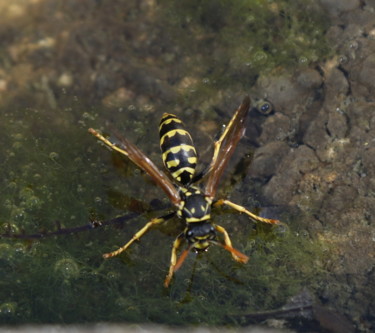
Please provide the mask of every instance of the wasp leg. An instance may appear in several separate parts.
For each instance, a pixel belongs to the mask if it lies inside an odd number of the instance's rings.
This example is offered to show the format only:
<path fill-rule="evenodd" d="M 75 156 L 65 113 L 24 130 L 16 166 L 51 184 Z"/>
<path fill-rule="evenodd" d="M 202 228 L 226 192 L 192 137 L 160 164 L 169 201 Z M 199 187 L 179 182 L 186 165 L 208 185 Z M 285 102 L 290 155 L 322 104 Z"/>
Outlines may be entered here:
<path fill-rule="evenodd" d="M 276 219 L 269 219 L 261 217 L 251 212 L 244 207 L 240 205 L 238 205 L 228 200 L 222 199 L 220 199 L 213 204 L 215 207 L 225 205 L 227 205 L 233 208 L 241 213 L 244 213 L 253 219 L 253 220 L 265 223 L 272 224 L 278 224 L 282 225 L 284 224 L 280 221 Z"/>
<path fill-rule="evenodd" d="M 127 249 L 134 241 L 138 240 L 153 226 L 164 222 L 171 218 L 175 215 L 175 212 L 159 217 L 151 220 L 141 229 L 136 233 L 135 233 L 130 241 L 123 246 L 118 249 L 118 250 L 108 253 L 103 254 L 103 258 L 108 258 L 119 255 L 121 253 Z"/>
<path fill-rule="evenodd" d="M 214 227 L 218 232 L 222 233 L 224 237 L 224 241 L 226 248 L 226 249 L 230 251 L 234 260 L 241 263 L 245 263 L 247 262 L 249 258 L 245 255 L 241 253 L 233 248 L 231 240 L 228 233 L 225 228 L 218 225 L 214 225 Z M 235 254 L 237 253 L 238 255 Z"/>
<path fill-rule="evenodd" d="M 164 283 L 164 287 L 168 287 L 173 276 L 175 269 L 175 268 L 177 261 L 177 251 L 181 244 L 184 239 L 184 233 L 181 233 L 175 240 L 173 244 L 171 255 L 171 257 L 169 271 L 165 279 Z"/>
<path fill-rule="evenodd" d="M 124 150 L 119 147 L 114 143 L 113 143 L 98 132 L 91 128 L 90 127 L 89 132 L 93 135 L 98 139 L 104 143 L 109 147 L 114 150 L 128 157 L 129 156 L 128 152 Z"/>

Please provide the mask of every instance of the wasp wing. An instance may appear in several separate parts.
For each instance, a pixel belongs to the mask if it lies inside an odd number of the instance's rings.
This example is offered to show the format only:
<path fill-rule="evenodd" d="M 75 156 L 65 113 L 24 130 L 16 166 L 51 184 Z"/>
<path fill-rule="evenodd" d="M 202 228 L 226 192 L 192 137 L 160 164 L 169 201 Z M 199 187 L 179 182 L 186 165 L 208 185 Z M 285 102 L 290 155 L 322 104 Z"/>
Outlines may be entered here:
<path fill-rule="evenodd" d="M 245 122 L 251 103 L 249 96 L 246 96 L 225 129 L 219 140 L 215 142 L 213 158 L 210 164 L 208 178 L 205 189 L 205 194 L 214 199 L 221 176 L 239 141 L 245 133 Z"/>
<path fill-rule="evenodd" d="M 142 151 L 124 137 L 117 133 L 116 132 L 116 137 L 119 143 L 113 143 L 106 138 L 94 129 L 90 128 L 88 131 L 112 149 L 128 157 L 131 161 L 148 174 L 149 174 L 159 187 L 163 189 L 171 201 L 177 207 L 181 200 L 179 193 L 177 189 L 170 180 L 165 173 L 160 170 Z"/>

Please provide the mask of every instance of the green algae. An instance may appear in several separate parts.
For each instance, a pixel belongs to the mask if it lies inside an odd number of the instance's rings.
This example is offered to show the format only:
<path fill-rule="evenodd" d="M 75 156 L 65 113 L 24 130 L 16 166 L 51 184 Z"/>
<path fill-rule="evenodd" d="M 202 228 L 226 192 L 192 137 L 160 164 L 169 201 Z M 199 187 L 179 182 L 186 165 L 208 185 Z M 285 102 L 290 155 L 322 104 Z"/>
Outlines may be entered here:
<path fill-rule="evenodd" d="M 76 95 L 77 90 L 61 89 L 37 82 L 18 90 L 14 97 L 1 104 L 1 131 L 0 154 L 2 166 L 0 218 L 1 234 L 30 234 L 80 226 L 89 223 L 91 215 L 106 220 L 139 208 L 138 201 L 148 208 L 155 197 L 164 205 L 168 202 L 148 178 L 125 160 L 113 155 L 87 133 L 87 128 L 92 127 L 108 131 L 107 120 L 139 145 L 156 161 L 160 161 L 157 134 L 158 118 L 172 105 L 186 116 L 188 125 L 197 133 L 196 119 L 211 119 L 224 122 L 211 114 L 212 106 L 218 103 L 217 94 L 247 91 L 259 74 L 298 64 L 304 66 L 325 56 L 328 52 L 323 37 L 325 27 L 324 18 L 313 11 L 307 16 L 305 2 L 281 1 L 184 1 L 180 2 L 162 1 L 155 11 L 158 25 L 163 24 L 166 50 L 175 47 L 185 56 L 182 62 L 169 55 L 155 60 L 154 66 L 167 63 L 165 70 L 179 73 L 178 81 L 189 75 L 194 83 L 179 91 L 174 102 L 166 102 L 154 113 L 140 101 L 128 102 L 121 108 L 103 107 L 95 97 L 96 91 Z M 217 247 L 197 257 L 193 253 L 177 273 L 170 289 L 166 290 L 161 286 L 168 268 L 171 245 L 182 224 L 176 220 L 150 232 L 118 258 L 103 260 L 102 254 L 123 245 L 148 219 L 159 214 L 147 210 L 144 215 L 128 221 L 120 228 L 113 225 L 77 234 L 61 235 L 34 240 L 0 238 L 0 323 L 63 323 L 108 321 L 151 322 L 180 325 L 197 324 L 240 324 L 239 314 L 279 307 L 306 285 L 314 290 L 325 270 L 319 262 L 325 253 L 319 243 L 295 234 L 292 222 L 289 231 L 280 234 L 277 229 L 253 225 L 245 218 L 229 211 L 214 217 L 216 221 L 227 228 L 237 248 L 252 257 L 246 266 L 233 261 L 228 253 Z M 114 4 L 114 11 L 118 13 L 124 2 L 119 1 Z M 189 117 L 197 107 L 201 112 L 197 118 Z M 252 191 L 245 189 L 242 194 L 249 197 Z M 136 52 L 127 56 L 133 59 L 139 56 Z M 96 28 L 94 21 L 86 29 Z M 41 78 L 35 73 L 35 82 Z"/>
<path fill-rule="evenodd" d="M 195 85 L 190 89 L 194 91 L 194 98 L 210 97 L 220 88 L 246 90 L 255 83 L 259 73 L 267 74 L 283 69 L 303 67 L 324 59 L 330 54 L 330 49 L 324 37 L 324 33 L 328 27 L 328 22 L 323 12 L 314 1 L 296 1 L 242 0 L 233 2 L 228 0 L 216 1 L 181 1 L 177 3 L 169 1 L 162 1 L 172 36 L 184 50 L 187 56 L 184 65 L 189 74 L 200 78 Z M 200 67 L 196 65 L 192 53 L 199 54 Z"/>

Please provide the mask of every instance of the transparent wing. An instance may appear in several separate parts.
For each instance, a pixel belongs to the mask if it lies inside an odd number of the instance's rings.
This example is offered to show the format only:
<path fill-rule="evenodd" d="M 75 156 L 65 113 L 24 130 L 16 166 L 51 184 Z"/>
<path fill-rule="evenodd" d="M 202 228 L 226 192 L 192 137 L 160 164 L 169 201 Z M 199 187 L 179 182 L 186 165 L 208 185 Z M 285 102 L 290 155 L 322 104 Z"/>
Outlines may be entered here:
<path fill-rule="evenodd" d="M 215 142 L 213 158 L 210 164 L 208 178 L 205 189 L 205 194 L 210 197 L 215 197 L 218 185 L 223 172 L 233 153 L 239 141 L 245 133 L 245 122 L 251 103 L 249 96 L 246 96 L 241 104 L 228 124 L 225 130 L 217 142 Z"/>
<path fill-rule="evenodd" d="M 181 200 L 178 190 L 176 188 L 164 172 L 163 172 L 137 147 L 126 139 L 117 133 L 116 136 L 118 143 L 113 143 L 99 133 L 90 127 L 89 132 L 112 149 L 128 157 L 131 161 L 148 174 L 149 174 L 158 186 L 163 189 L 173 204 L 177 207 Z"/>

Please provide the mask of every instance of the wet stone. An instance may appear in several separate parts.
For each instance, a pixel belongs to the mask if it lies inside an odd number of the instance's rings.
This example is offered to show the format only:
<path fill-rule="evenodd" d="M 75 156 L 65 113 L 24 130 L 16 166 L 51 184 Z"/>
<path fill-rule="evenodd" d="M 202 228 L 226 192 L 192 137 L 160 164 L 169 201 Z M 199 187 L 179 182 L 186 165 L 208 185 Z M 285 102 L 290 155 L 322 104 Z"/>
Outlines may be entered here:
<path fill-rule="evenodd" d="M 359 79 L 362 84 L 366 86 L 372 96 L 375 92 L 375 79 L 374 81 L 375 75 L 375 55 L 373 54 L 372 54 L 365 59 L 363 63 L 362 68 L 359 75 Z"/>
<path fill-rule="evenodd" d="M 303 142 L 313 148 L 316 149 L 325 145 L 330 140 L 329 136 L 327 132 L 325 123 L 328 121 L 327 116 L 327 112 L 323 109 L 321 109 L 318 114 L 316 118 L 312 121 L 311 121 L 310 125 L 307 129 L 305 134 L 303 138 Z"/>
<path fill-rule="evenodd" d="M 372 78 L 375 72 L 374 68 L 375 58 L 375 42 L 373 38 L 369 38 L 365 39 L 363 38 L 357 43 L 361 46 L 356 52 L 356 58 L 351 61 L 345 69 L 350 72 L 349 78 L 350 80 L 351 92 L 353 96 L 359 99 L 366 98 L 369 100 L 372 100 L 374 95 L 375 89 L 375 85 Z"/>
<path fill-rule="evenodd" d="M 371 178 L 375 177 L 375 147 L 372 147 L 368 149 L 363 156 L 362 162 L 363 164 L 363 168 L 366 175 L 366 176 Z"/>
<path fill-rule="evenodd" d="M 330 193 L 328 198 L 327 199 L 324 203 L 326 207 L 330 207 L 327 210 L 335 212 L 341 212 L 347 210 L 348 207 L 352 207 L 353 205 L 353 198 L 357 198 L 358 197 L 358 193 L 356 189 L 350 186 L 344 185 L 338 185 L 333 191 L 333 193 Z"/>
<path fill-rule="evenodd" d="M 336 138 L 343 138 L 347 135 L 348 131 L 348 127 L 347 118 L 343 111 L 339 109 L 335 109 L 337 110 L 330 110 L 328 117 L 327 130 L 328 130 L 331 137 Z"/>
<path fill-rule="evenodd" d="M 265 78 L 261 77 L 257 82 L 257 87 L 255 88 L 261 91 L 263 95 L 267 96 L 273 105 L 276 112 L 280 112 L 288 115 L 290 114 L 294 114 L 294 109 L 296 104 L 297 104 L 302 100 L 306 100 L 312 92 L 310 88 L 305 87 L 306 82 L 301 85 L 298 81 L 294 75 L 287 74 L 283 74 L 283 75 Z M 312 80 L 311 78 L 306 80 Z M 307 85 L 312 83 L 310 82 Z"/>
<path fill-rule="evenodd" d="M 303 174 L 310 172 L 317 168 L 319 166 L 319 162 L 313 150 L 304 145 L 303 145 L 291 151 L 283 160 L 278 170 L 278 172 L 265 186 L 263 190 L 263 195 L 273 203 L 279 205 L 286 205 L 291 201 L 297 190 Z"/>
<path fill-rule="evenodd" d="M 320 0 L 321 3 L 326 10 L 328 10 L 329 14 L 333 16 L 339 16 L 344 13 L 344 12 L 353 10 L 361 5 L 359 0 L 339 0 L 341 1 L 333 0 Z"/>
<path fill-rule="evenodd" d="M 297 78 L 297 82 L 303 87 L 310 89 L 311 88 L 316 88 L 320 86 L 322 84 L 323 80 L 319 72 L 313 69 L 306 69 L 302 71 L 301 72 Z"/>
<path fill-rule="evenodd" d="M 375 103 L 371 103 L 364 101 L 356 101 L 349 106 L 347 110 L 348 117 L 350 117 L 352 126 L 357 126 L 361 128 L 366 131 L 368 131 L 371 129 L 375 129 L 375 112 L 374 114 L 375 107 Z"/>
<path fill-rule="evenodd" d="M 279 141 L 284 140 L 290 135 L 291 131 L 291 123 L 289 117 L 280 113 L 276 113 L 276 114 L 272 116 L 267 118 L 263 125 L 263 130 L 259 138 L 260 144 L 264 144 L 271 141 Z"/>
<path fill-rule="evenodd" d="M 286 143 L 279 141 L 274 141 L 267 144 L 256 150 L 249 171 L 250 176 L 256 178 L 268 178 L 272 176 L 280 165 L 281 160 L 286 154 L 289 149 L 288 145 Z"/>
<path fill-rule="evenodd" d="M 337 68 L 333 68 L 327 73 L 325 83 L 326 87 L 327 99 L 334 98 L 334 96 L 341 95 L 339 94 L 347 95 L 349 88 L 349 84 L 343 72 Z"/>

